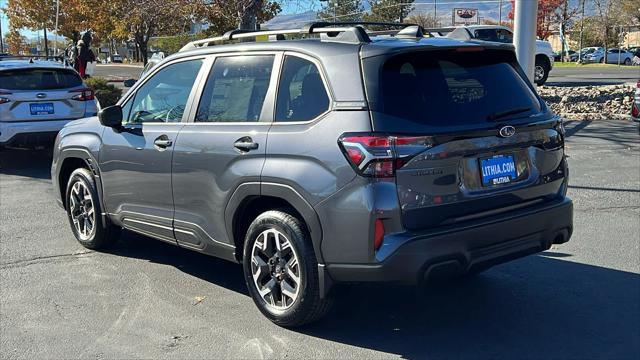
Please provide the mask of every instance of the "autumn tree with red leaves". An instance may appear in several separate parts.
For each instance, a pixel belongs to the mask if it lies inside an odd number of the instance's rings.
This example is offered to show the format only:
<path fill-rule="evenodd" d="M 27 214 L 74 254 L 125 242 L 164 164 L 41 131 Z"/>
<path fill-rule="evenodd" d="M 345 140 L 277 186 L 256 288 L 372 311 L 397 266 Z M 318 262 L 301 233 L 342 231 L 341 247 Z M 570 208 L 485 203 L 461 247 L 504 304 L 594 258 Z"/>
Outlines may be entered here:
<path fill-rule="evenodd" d="M 551 25 L 554 21 L 556 17 L 555 13 L 558 8 L 566 1 L 564 0 L 539 0 L 538 3 L 537 30 L 536 32 L 539 39 L 547 39 L 552 33 Z M 511 0 L 512 8 L 508 15 L 509 19 L 513 20 L 514 18 L 515 0 Z"/>

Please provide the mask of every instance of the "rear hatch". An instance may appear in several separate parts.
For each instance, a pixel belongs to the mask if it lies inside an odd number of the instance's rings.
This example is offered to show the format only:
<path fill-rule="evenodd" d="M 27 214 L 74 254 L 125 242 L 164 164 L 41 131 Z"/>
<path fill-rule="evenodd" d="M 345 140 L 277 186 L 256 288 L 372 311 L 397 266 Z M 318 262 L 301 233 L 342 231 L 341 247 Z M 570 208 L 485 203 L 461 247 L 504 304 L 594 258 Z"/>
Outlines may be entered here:
<path fill-rule="evenodd" d="M 70 69 L 48 68 L 25 68 L 4 70 L 0 71 L 0 99 L 0 121 L 32 121 L 55 120 L 68 120 L 81 118 L 85 115 L 87 100 L 93 100 L 92 92 L 89 99 L 85 96 L 88 91 L 77 73 Z"/>
<path fill-rule="evenodd" d="M 561 121 L 551 113 L 537 95 L 518 65 L 513 51 L 480 47 L 465 47 L 440 50 L 405 51 L 392 55 L 379 55 L 363 59 L 363 70 L 374 132 L 389 137 L 390 154 L 394 159 L 394 173 L 405 228 L 416 229 L 457 223 L 533 205 L 563 196 L 566 189 L 565 179 L 567 171 L 563 151 L 564 132 Z"/>

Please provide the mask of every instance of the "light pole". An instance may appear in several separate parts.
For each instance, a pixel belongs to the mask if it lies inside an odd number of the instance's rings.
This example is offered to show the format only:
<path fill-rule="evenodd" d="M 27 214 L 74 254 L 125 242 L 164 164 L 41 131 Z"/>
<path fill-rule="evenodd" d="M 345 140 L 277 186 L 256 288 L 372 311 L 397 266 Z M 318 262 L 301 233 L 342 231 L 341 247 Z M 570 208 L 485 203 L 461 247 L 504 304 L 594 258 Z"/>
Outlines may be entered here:
<path fill-rule="evenodd" d="M 502 25 L 502 0 L 500 0 L 499 3 L 499 25 Z"/>
<path fill-rule="evenodd" d="M 58 32 L 58 28 L 59 8 L 59 0 L 56 0 L 56 8 L 55 25 L 55 29 L 54 48 L 54 57 L 57 56 L 57 50 Z"/>
<path fill-rule="evenodd" d="M 535 41 L 537 21 L 538 0 L 515 0 L 514 44 L 515 46 L 517 59 L 531 82 L 534 83 L 535 55 Z"/>

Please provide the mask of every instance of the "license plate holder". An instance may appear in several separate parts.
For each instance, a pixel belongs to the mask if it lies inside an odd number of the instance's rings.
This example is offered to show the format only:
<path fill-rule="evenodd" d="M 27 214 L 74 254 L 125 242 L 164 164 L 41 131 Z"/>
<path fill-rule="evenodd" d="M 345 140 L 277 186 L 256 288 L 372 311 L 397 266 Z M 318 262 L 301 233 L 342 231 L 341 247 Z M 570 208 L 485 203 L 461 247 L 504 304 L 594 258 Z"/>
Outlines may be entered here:
<path fill-rule="evenodd" d="M 30 104 L 30 111 L 31 115 L 49 115 L 54 114 L 54 107 L 53 103 L 34 103 Z"/>
<path fill-rule="evenodd" d="M 512 154 L 503 154 L 481 159 L 480 160 L 480 173 L 483 186 L 491 186 L 507 184 L 514 180 L 517 176 L 514 157 Z"/>

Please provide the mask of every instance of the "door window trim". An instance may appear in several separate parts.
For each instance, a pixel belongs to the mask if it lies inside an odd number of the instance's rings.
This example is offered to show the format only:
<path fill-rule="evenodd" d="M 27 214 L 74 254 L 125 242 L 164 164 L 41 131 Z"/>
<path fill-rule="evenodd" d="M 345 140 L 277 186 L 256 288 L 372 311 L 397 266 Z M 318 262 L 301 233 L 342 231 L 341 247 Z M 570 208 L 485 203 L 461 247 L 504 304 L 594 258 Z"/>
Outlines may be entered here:
<path fill-rule="evenodd" d="M 117 104 L 123 108 L 127 106 L 127 102 L 131 101 L 135 101 L 135 96 L 140 88 L 146 84 L 156 73 L 171 65 L 187 61 L 202 60 L 202 65 L 196 77 L 186 103 L 186 109 L 189 109 L 189 112 L 185 111 L 180 122 L 153 122 L 130 124 L 129 122 L 123 125 L 130 128 L 145 126 L 174 125 L 184 125 L 189 118 L 192 106 L 189 105 L 192 103 L 197 92 L 196 90 L 199 85 L 199 83 L 204 75 L 207 64 L 207 57 L 202 55 L 198 55 L 188 57 L 177 59 L 155 67 L 150 73 L 146 74 L 134 85 L 129 92 L 119 100 Z"/>
<path fill-rule="evenodd" d="M 334 99 L 333 93 L 328 85 L 328 78 L 326 75 L 324 68 L 321 63 L 317 58 L 297 52 L 291 51 L 285 51 L 283 55 L 279 70 L 278 71 L 278 88 L 275 94 L 274 100 L 273 119 L 273 125 L 277 126 L 309 124 L 316 122 L 323 118 L 334 109 L 336 102 Z M 279 122 L 275 121 L 276 108 L 277 104 L 277 96 L 279 92 L 280 85 L 280 76 L 282 72 L 286 56 L 294 56 L 308 61 L 315 65 L 321 78 L 324 87 L 329 100 L 328 109 L 312 119 L 304 121 L 291 121 L 289 122 L 285 121 Z"/>
<path fill-rule="evenodd" d="M 242 125 L 246 126 L 265 125 L 272 126 L 275 113 L 275 101 L 280 70 L 283 59 L 283 51 L 252 51 L 250 52 L 232 52 L 221 54 L 212 54 L 207 56 L 206 62 L 203 68 L 207 67 L 197 86 L 197 91 L 189 109 L 189 115 L 185 122 L 189 126 L 216 125 Z M 210 75 L 215 65 L 216 59 L 226 57 L 249 56 L 259 56 L 262 55 L 274 55 L 274 60 L 271 75 L 269 87 L 266 94 L 259 121 L 212 122 L 196 122 L 195 117 L 201 101 L 203 92 Z"/>

